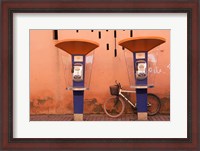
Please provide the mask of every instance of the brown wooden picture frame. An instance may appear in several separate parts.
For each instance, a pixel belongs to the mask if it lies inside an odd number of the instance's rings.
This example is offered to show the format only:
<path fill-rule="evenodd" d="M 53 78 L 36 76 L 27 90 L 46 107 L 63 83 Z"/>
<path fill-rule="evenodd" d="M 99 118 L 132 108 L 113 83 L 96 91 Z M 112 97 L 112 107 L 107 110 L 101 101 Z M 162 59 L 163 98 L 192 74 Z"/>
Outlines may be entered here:
<path fill-rule="evenodd" d="M 198 76 L 199 72 L 198 64 L 199 58 L 199 35 L 198 37 L 199 29 L 199 7 L 200 5 L 198 0 L 134 0 L 99 1 L 85 0 L 80 1 L 70 0 L 62 1 L 64 0 L 37 0 L 33 1 L 29 0 L 3 0 L 1 3 L 1 56 L 1 103 L 1 150 L 42 150 L 46 149 L 57 150 L 111 150 L 170 150 L 200 150 L 199 131 L 199 115 L 200 115 L 198 98 L 199 84 Z M 187 22 L 188 28 L 187 51 L 188 55 L 187 62 L 188 66 L 187 71 L 187 78 L 188 92 L 187 96 L 188 110 L 187 116 L 188 120 L 188 126 L 187 138 L 139 138 L 141 139 L 133 138 L 88 138 L 79 138 L 75 139 L 65 138 L 67 139 L 59 138 L 13 138 L 13 69 L 13 13 L 47 13 L 123 13 L 187 13 L 188 23 Z"/>

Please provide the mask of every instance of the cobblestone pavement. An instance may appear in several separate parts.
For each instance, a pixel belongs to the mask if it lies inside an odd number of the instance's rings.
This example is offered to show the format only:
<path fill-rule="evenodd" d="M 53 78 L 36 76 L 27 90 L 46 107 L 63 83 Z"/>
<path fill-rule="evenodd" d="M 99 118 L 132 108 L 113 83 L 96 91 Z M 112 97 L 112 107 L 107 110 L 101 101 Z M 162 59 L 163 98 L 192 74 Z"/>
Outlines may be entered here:
<path fill-rule="evenodd" d="M 117 118 L 111 118 L 109 117 L 105 114 L 84 114 L 84 121 L 136 121 L 137 119 L 137 115 L 135 114 L 125 114 Z M 30 117 L 30 121 L 73 121 L 73 114 L 57 115 L 51 114 L 49 115 L 31 115 Z M 170 115 L 166 115 L 158 114 L 154 116 L 148 116 L 148 121 L 170 121 Z"/>

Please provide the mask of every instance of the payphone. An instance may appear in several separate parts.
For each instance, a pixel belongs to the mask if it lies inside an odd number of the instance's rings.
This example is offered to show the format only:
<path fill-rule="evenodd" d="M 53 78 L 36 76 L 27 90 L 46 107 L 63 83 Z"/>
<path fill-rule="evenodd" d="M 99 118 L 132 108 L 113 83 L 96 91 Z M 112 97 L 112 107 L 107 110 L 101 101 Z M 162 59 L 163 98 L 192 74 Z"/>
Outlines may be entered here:
<path fill-rule="evenodd" d="M 83 81 L 83 72 L 84 68 L 83 70 L 83 64 L 79 63 L 75 63 L 72 68 L 73 76 L 73 81 L 74 81 L 78 82 Z"/>
<path fill-rule="evenodd" d="M 140 80 L 147 78 L 147 73 L 148 75 L 147 70 L 147 62 L 144 60 L 138 60 L 137 62 L 136 60 L 135 67 L 136 71 L 135 75 L 136 73 L 136 77 L 139 81 Z"/>
<path fill-rule="evenodd" d="M 67 77 L 68 82 L 69 81 L 66 89 L 68 90 L 72 90 L 73 91 L 73 95 L 74 115 L 74 120 L 77 121 L 82 121 L 83 119 L 84 99 L 84 90 L 88 90 L 89 86 L 90 76 L 92 68 L 91 64 L 92 64 L 93 55 L 92 51 L 98 47 L 99 47 L 99 44 L 95 42 L 87 40 L 81 39 L 68 39 L 70 40 L 66 40 L 58 41 L 55 46 L 63 50 L 69 54 L 68 61 L 70 65 L 66 70 L 69 71 L 66 77 Z"/>
<path fill-rule="evenodd" d="M 165 39 L 161 37 L 135 37 L 133 38 L 128 38 L 120 41 L 119 44 L 120 45 L 125 48 L 129 50 L 129 56 L 128 58 L 125 54 L 126 60 L 130 59 L 130 55 L 133 56 L 131 62 L 132 65 L 133 63 L 133 66 L 129 65 L 127 65 L 127 69 L 129 76 L 127 77 L 132 78 L 128 80 L 130 81 L 135 81 L 131 83 L 131 88 L 135 88 L 136 90 L 137 109 L 138 115 L 138 120 L 147 120 L 147 89 L 153 87 L 153 85 L 149 84 L 148 81 L 148 52 L 157 46 L 160 45 L 165 42 Z M 131 70 L 133 72 L 128 72 Z"/>

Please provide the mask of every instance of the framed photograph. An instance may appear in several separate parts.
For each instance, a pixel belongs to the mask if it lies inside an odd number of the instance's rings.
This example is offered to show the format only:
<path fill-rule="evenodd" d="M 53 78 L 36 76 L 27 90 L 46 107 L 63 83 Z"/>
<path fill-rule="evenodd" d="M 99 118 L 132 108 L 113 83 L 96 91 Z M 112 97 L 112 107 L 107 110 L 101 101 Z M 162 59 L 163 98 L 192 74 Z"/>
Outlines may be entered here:
<path fill-rule="evenodd" d="M 27 1 L 1 1 L 2 16 L 1 36 L 2 40 L 1 63 L 1 145 L 1 150 L 19 150 L 23 149 L 30 150 L 42 150 L 46 149 L 59 150 L 135 150 L 199 150 L 199 109 L 198 97 L 199 83 L 198 79 L 199 73 L 198 63 L 199 57 L 198 31 L 199 17 L 199 0 L 182 0 L 162 1 L 157 0 L 131 1 L 91 1 L 87 0 L 81 1 Z M 154 114 L 151 108 L 155 103 L 146 102 L 147 108 L 143 109 L 143 101 L 145 97 L 155 98 L 159 100 L 158 107 Z M 111 94 L 115 104 L 123 103 L 120 112 L 117 106 L 114 110 L 109 108 Z M 113 90 L 118 83 L 117 91 Z M 133 88 L 136 96 L 132 96 Z M 137 113 L 133 113 L 131 105 Z M 139 86 L 134 83 L 143 83 Z M 109 102 L 107 108 L 105 102 Z M 145 78 L 147 83 L 142 82 Z"/>

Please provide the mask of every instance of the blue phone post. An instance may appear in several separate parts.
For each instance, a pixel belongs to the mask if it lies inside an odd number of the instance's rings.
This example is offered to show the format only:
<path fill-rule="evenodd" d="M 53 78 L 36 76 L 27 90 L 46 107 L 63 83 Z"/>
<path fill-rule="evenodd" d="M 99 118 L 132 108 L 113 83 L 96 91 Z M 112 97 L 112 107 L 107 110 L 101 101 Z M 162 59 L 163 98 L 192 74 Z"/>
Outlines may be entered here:
<path fill-rule="evenodd" d="M 132 65 L 127 65 L 127 71 L 131 71 L 129 72 L 128 72 L 131 83 L 130 82 L 131 88 L 136 88 L 136 96 L 137 110 L 138 120 L 142 120 L 143 121 L 148 120 L 147 110 L 148 112 L 147 103 L 147 89 L 153 87 L 153 85 L 149 84 L 148 81 L 148 53 L 149 51 L 165 42 L 165 39 L 161 37 L 136 37 L 132 38 L 128 38 L 120 41 L 119 45 L 128 50 L 130 55 L 125 55 L 126 62 L 127 62 L 131 60 Z M 131 57 L 132 57 L 132 61 L 130 58 Z"/>
<path fill-rule="evenodd" d="M 100 46 L 99 45 L 99 44 L 95 42 L 83 39 L 71 39 L 67 40 L 63 40 L 59 41 L 54 45 L 57 47 L 71 55 L 71 59 L 67 62 L 70 62 L 70 69 L 66 69 L 72 71 L 70 72 L 66 72 L 70 75 L 67 75 L 68 80 L 70 80 L 69 85 L 67 85 L 67 90 L 72 90 L 73 92 L 73 96 L 74 116 L 74 121 L 81 121 L 83 120 L 84 108 L 84 90 L 88 90 L 89 88 L 91 69 L 92 71 L 93 55 L 93 50 Z M 87 68 L 89 70 L 86 70 L 86 66 Z"/>

